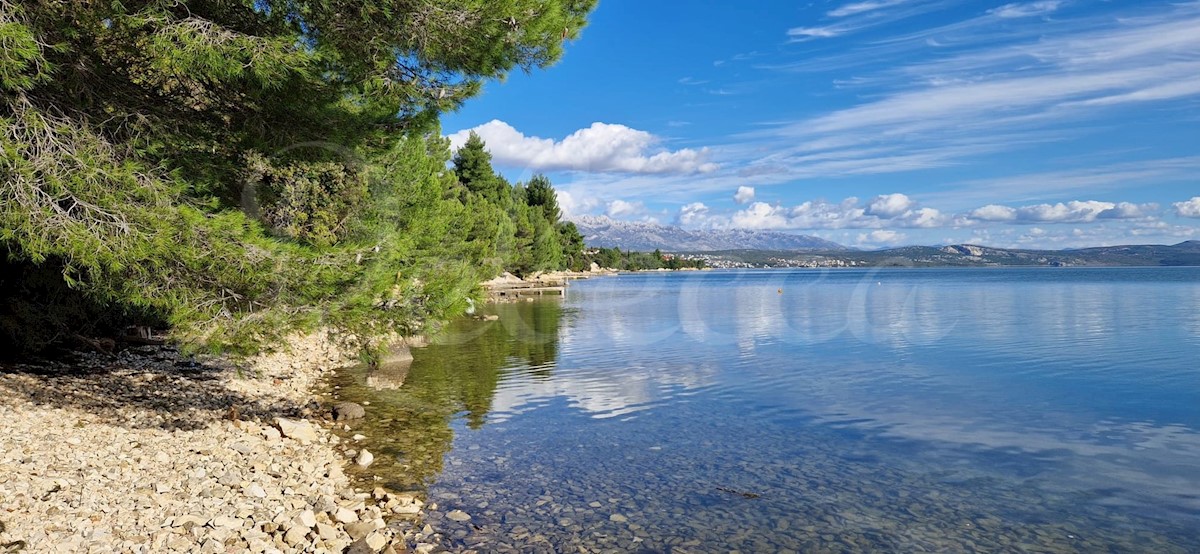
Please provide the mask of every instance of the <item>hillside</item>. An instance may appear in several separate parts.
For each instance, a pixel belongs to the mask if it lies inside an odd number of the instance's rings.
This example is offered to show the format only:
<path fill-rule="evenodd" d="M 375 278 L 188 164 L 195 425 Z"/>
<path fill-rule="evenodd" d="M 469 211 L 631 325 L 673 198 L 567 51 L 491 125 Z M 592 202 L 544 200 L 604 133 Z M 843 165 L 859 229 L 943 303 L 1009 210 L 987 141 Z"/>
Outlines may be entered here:
<path fill-rule="evenodd" d="M 683 251 L 702 252 L 729 250 L 824 251 L 842 251 L 847 249 L 839 244 L 812 236 L 766 231 L 742 230 L 685 230 L 679 227 L 640 222 L 619 221 L 603 216 L 585 216 L 573 220 L 589 247 L 615 247 L 628 251 L 651 251 L 657 249 L 675 252 Z"/>
<path fill-rule="evenodd" d="M 1174 245 L 1129 245 L 1066 250 L 1034 250 L 997 248 L 973 245 L 952 245 L 940 247 L 911 246 L 875 251 L 814 251 L 801 253 L 776 250 L 760 250 L 744 249 L 703 252 L 689 252 L 687 256 L 705 259 L 712 267 L 868 267 L 891 266 L 929 267 L 1016 266 L 1044 266 L 1059 267 L 1084 266 L 1200 266 L 1200 241 L 1188 241 Z"/>

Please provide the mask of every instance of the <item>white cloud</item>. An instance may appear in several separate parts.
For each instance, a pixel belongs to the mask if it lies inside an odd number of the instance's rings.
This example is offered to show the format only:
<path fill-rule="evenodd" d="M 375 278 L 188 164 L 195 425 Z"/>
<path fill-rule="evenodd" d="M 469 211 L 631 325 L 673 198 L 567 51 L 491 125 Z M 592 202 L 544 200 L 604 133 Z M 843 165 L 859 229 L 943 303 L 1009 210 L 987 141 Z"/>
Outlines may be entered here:
<path fill-rule="evenodd" d="M 843 5 L 828 12 L 827 15 L 831 17 L 842 17 L 849 16 L 902 4 L 908 0 L 868 0 Z"/>
<path fill-rule="evenodd" d="M 1186 201 L 1174 203 L 1173 205 L 1175 208 L 1178 216 L 1192 218 L 1200 218 L 1200 196 L 1196 196 Z"/>
<path fill-rule="evenodd" d="M 1018 225 L 1051 224 L 1084 224 L 1123 220 L 1145 226 L 1158 221 L 1159 208 L 1158 204 L 1138 204 L 1127 202 L 1081 201 L 1036 204 L 1017 207 L 991 204 L 953 216 L 933 207 L 921 207 L 907 195 L 896 193 L 877 196 L 865 203 L 854 197 L 835 203 L 822 200 L 807 201 L 790 207 L 755 201 L 744 208 L 731 212 L 714 212 L 702 203 L 687 204 L 680 211 L 678 220 L 684 226 L 724 229 L 827 230 L 848 229 L 921 229 L 978 227 L 982 224 L 995 223 Z M 1195 200 L 1197 212 L 1200 218 L 1200 200 Z"/>
<path fill-rule="evenodd" d="M 685 205 L 680 209 L 679 220 L 682 225 L 691 226 L 707 226 L 709 215 L 709 208 L 704 204 L 700 202 L 694 202 Z"/>
<path fill-rule="evenodd" d="M 754 202 L 744 208 L 728 214 L 717 214 L 701 203 L 686 204 L 680 211 L 679 220 L 681 224 L 688 226 L 728 229 L 733 228 L 758 229 L 875 229 L 887 227 L 912 228 L 934 228 L 950 224 L 952 219 L 933 208 L 916 208 L 916 202 L 902 194 L 880 195 L 864 205 L 855 196 L 836 203 L 820 200 L 812 200 L 790 207 L 759 202 Z"/>
<path fill-rule="evenodd" d="M 935 228 L 945 226 L 951 220 L 937 209 L 933 208 L 920 208 L 904 213 L 904 219 L 908 227 L 919 228 Z"/>
<path fill-rule="evenodd" d="M 1102 219 L 1140 219 L 1153 217 L 1158 210 L 1158 204 L 1135 204 L 1127 202 L 1118 203 L 1097 201 L 1071 201 L 1066 203 L 1040 204 L 1017 207 L 997 205 L 988 205 L 971 211 L 964 215 L 967 219 L 984 222 L 998 222 L 1019 224 L 1040 223 L 1090 223 Z"/>
<path fill-rule="evenodd" d="M 465 143 L 471 131 L 476 132 L 485 142 L 497 164 L 523 167 L 533 170 L 566 170 L 587 172 L 649 174 L 689 174 L 713 172 L 719 165 L 707 161 L 709 154 L 707 149 L 683 149 L 672 151 L 660 148 L 661 139 L 647 132 L 617 124 L 593 123 L 590 127 L 578 130 L 560 141 L 524 135 L 505 122 L 494 120 L 485 124 L 449 135 L 452 146 L 456 148 Z"/>
<path fill-rule="evenodd" d="M 1008 222 L 1016 220 L 1017 217 L 1015 209 L 1006 206 L 996 205 L 985 205 L 972 211 L 967 215 L 972 219 L 990 222 Z"/>
<path fill-rule="evenodd" d="M 570 218 L 587 214 L 603 204 L 598 198 L 565 190 L 556 190 L 556 197 L 564 218 Z"/>
<path fill-rule="evenodd" d="M 1058 0 L 1043 0 L 1025 3 L 1012 3 L 990 10 L 989 13 L 1002 18 L 1017 18 L 1043 15 L 1054 12 L 1061 6 L 1062 2 Z"/>
<path fill-rule="evenodd" d="M 645 208 L 643 202 L 629 202 L 621 199 L 617 199 L 607 203 L 606 215 L 615 218 L 626 216 L 636 215 L 642 213 Z"/>
<path fill-rule="evenodd" d="M 1200 3 L 1179 4 L 1150 15 L 1124 17 L 1102 16 L 1007 23 L 997 15 L 1028 16 L 1060 9 L 1067 3 L 1037 1 L 1007 4 L 989 15 L 909 36 L 896 37 L 826 60 L 808 60 L 797 66 L 776 66 L 785 71 L 831 71 L 855 68 L 864 101 L 850 107 L 745 135 L 756 140 L 772 141 L 771 165 L 794 178 L 839 176 L 852 172 L 890 173 L 962 163 L 961 159 L 1066 140 L 1092 129 L 1107 113 L 1152 103 L 1166 105 L 1200 97 Z M 929 58 L 915 53 L 928 50 L 929 38 L 939 38 L 956 45 L 957 54 Z M 826 27 L 801 27 L 806 36 L 836 34 L 845 26 L 862 24 L 867 14 Z M 822 162 L 809 162 L 804 159 L 813 153 L 827 156 Z M 887 66 L 873 73 L 860 67 Z M 747 166 L 763 165 L 764 160 L 748 160 Z M 907 11 L 908 5 L 888 11 Z"/>
<path fill-rule="evenodd" d="M 916 204 L 908 196 L 898 193 L 876 196 L 868 205 L 865 213 L 887 219 L 901 215 L 909 211 Z"/>
<path fill-rule="evenodd" d="M 829 26 L 825 27 L 797 27 L 788 29 L 786 34 L 792 42 L 801 42 L 815 39 L 828 38 L 833 38 L 850 31 L 850 28 L 835 26 Z"/>
<path fill-rule="evenodd" d="M 898 244 L 906 239 L 906 235 L 902 233 L 892 230 L 876 230 L 869 233 L 860 233 L 857 238 L 857 243 L 862 246 L 885 246 Z"/>
<path fill-rule="evenodd" d="M 788 210 L 778 206 L 772 206 L 763 202 L 755 202 L 746 208 L 735 212 L 724 226 L 730 228 L 759 229 L 786 229 L 791 227 Z"/>
<path fill-rule="evenodd" d="M 753 187 L 745 186 L 739 186 L 733 198 L 737 204 L 745 204 L 751 201 L 755 198 L 755 190 Z"/>

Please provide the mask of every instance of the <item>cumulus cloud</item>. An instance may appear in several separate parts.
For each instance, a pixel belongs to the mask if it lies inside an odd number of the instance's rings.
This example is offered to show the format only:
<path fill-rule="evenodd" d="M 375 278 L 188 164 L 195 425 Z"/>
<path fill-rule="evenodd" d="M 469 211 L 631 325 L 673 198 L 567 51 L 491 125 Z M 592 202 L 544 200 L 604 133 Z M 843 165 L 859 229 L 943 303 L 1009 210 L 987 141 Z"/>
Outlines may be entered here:
<path fill-rule="evenodd" d="M 1017 207 L 998 205 L 988 205 L 971 211 L 966 214 L 967 219 L 984 222 L 998 222 L 1019 224 L 1042 223 L 1089 223 L 1101 219 L 1139 219 L 1152 217 L 1158 210 L 1158 204 L 1136 204 L 1125 202 L 1118 203 L 1098 201 L 1071 201 L 1066 203 L 1040 204 Z"/>
<path fill-rule="evenodd" d="M 629 202 L 621 199 L 617 199 L 607 203 L 606 215 L 615 218 L 625 216 L 629 216 L 638 214 L 644 211 L 644 204 L 641 202 Z"/>
<path fill-rule="evenodd" d="M 1076 201 L 1015 206 L 992 204 L 957 214 L 949 214 L 933 207 L 923 207 L 907 195 L 896 193 L 876 196 L 866 201 L 851 197 L 836 203 L 823 200 L 811 200 L 792 206 L 774 205 L 759 201 L 732 212 L 715 212 L 702 203 L 689 204 L 680 209 L 678 221 L 685 226 L 726 229 L 734 228 L 788 230 L 889 229 L 923 229 L 977 227 L 983 224 L 999 223 L 1017 225 L 1058 224 L 1083 224 L 1122 220 L 1144 225 L 1155 222 L 1160 212 L 1157 204 L 1137 204 L 1128 202 Z M 1179 213 L 1200 218 L 1200 196 L 1189 201 L 1175 204 Z"/>
<path fill-rule="evenodd" d="M 485 124 L 449 135 L 452 146 L 456 148 L 465 143 L 471 131 L 476 132 L 485 142 L 495 161 L 499 164 L 524 167 L 534 170 L 562 170 L 609 173 L 660 174 L 688 174 L 713 172 L 719 165 L 708 161 L 709 150 L 687 148 L 671 151 L 661 147 L 662 139 L 647 132 L 617 124 L 593 123 L 590 127 L 576 131 L 560 141 L 525 135 L 503 121 L 494 120 Z"/>
<path fill-rule="evenodd" d="M 593 196 L 578 194 L 565 190 L 556 190 L 556 195 L 558 203 L 564 217 L 567 218 L 584 215 L 594 210 L 603 204 L 600 200 Z"/>
<path fill-rule="evenodd" d="M 680 210 L 679 220 L 682 225 L 691 226 L 708 226 L 709 222 L 709 208 L 704 204 L 700 202 L 695 202 L 684 205 Z"/>
<path fill-rule="evenodd" d="M 763 229 L 785 229 L 791 227 L 791 220 L 787 209 L 762 202 L 755 202 L 746 208 L 735 212 L 724 226 L 732 228 Z"/>
<path fill-rule="evenodd" d="M 739 186 L 734 196 L 734 199 L 737 204 L 745 204 L 751 201 L 755 198 L 755 190 L 753 187 L 745 186 Z"/>
<path fill-rule="evenodd" d="M 1016 220 L 1016 210 L 1010 207 L 992 204 L 981 207 L 969 212 L 968 217 L 975 220 L 990 222 L 1007 222 Z"/>
<path fill-rule="evenodd" d="M 905 234 L 892 230 L 876 230 L 869 233 L 860 233 L 857 238 L 858 245 L 870 245 L 879 246 L 894 245 L 900 243 L 906 238 Z"/>
<path fill-rule="evenodd" d="M 944 226 L 952 219 L 944 215 L 938 210 L 934 208 L 920 208 L 904 213 L 902 219 L 906 224 L 907 227 L 921 228 L 935 228 Z"/>
<path fill-rule="evenodd" d="M 1175 208 L 1178 216 L 1192 218 L 1200 218 L 1200 196 L 1196 196 L 1186 201 L 1174 203 L 1173 205 Z"/>
<path fill-rule="evenodd" d="M 865 213 L 883 218 L 893 218 L 908 212 L 916 203 L 907 196 L 899 193 L 876 196 L 868 205 Z"/>
<path fill-rule="evenodd" d="M 682 225 L 716 228 L 776 229 L 846 229 L 861 228 L 868 229 L 889 227 L 912 228 L 933 228 L 948 225 L 952 219 L 935 208 L 919 208 L 914 200 L 902 194 L 890 194 L 876 197 L 864 204 L 855 196 L 836 203 L 823 200 L 807 201 L 791 207 L 760 202 L 753 202 L 743 208 L 732 213 L 716 214 L 703 204 L 699 203 L 688 204 L 680 210 L 679 220 Z"/>

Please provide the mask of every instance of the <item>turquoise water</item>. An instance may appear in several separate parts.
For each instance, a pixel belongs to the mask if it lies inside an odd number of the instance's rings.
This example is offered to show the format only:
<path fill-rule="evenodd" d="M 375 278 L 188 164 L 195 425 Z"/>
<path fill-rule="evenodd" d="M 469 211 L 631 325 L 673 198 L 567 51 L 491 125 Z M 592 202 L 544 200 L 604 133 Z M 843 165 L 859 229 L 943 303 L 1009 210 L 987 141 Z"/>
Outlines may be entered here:
<path fill-rule="evenodd" d="M 394 488 L 421 488 L 438 507 L 429 517 L 457 546 L 485 551 L 629 551 L 662 552 L 865 551 L 1200 552 L 1200 270 L 1192 268 L 1115 269 L 933 269 L 707 272 L 625 275 L 573 283 L 565 298 L 490 307 L 500 321 L 458 321 L 429 348 L 416 350 L 411 367 L 349 372 L 340 381 L 343 396 L 372 402 L 372 419 L 363 424 L 380 461 L 370 469 Z M 439 518 L 453 508 L 471 514 L 469 523 Z"/>

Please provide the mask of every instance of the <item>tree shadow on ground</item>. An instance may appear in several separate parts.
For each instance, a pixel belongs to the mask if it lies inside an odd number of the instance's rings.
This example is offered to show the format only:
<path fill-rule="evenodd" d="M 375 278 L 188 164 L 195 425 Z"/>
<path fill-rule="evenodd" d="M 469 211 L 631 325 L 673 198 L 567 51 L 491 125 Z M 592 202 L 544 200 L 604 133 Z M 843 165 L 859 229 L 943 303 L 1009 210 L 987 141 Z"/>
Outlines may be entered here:
<path fill-rule="evenodd" d="M 297 417 L 311 411 L 314 406 L 299 406 L 284 398 L 253 398 L 226 386 L 229 376 L 237 375 L 231 367 L 199 362 L 169 346 L 145 346 L 127 349 L 114 355 L 95 353 L 68 352 L 54 358 L 0 364 L 0 394 L 8 398 L 23 399 L 38 405 L 82 410 L 98 417 L 102 422 L 129 428 L 158 428 L 166 430 L 192 430 L 202 428 L 217 420 L 234 417 L 248 420 L 269 421 L 276 417 Z"/>

